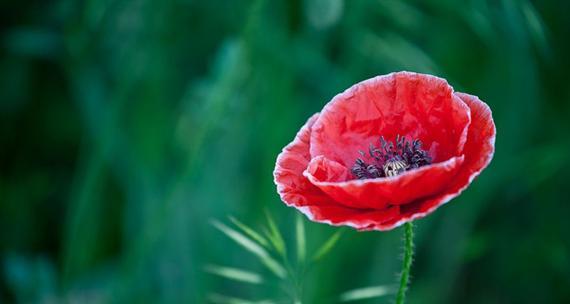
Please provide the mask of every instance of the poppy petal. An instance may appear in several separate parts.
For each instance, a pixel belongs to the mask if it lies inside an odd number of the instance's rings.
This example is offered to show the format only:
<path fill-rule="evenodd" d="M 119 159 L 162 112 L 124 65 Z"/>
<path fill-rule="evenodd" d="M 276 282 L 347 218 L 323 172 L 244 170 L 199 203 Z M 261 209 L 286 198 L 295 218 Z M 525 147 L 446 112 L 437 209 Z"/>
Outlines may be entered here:
<path fill-rule="evenodd" d="M 311 128 L 319 114 L 314 114 L 301 129 L 293 141 L 282 150 L 277 159 L 274 174 L 274 181 L 277 186 L 277 191 L 282 199 L 288 206 L 295 207 L 313 221 L 325 223 L 332 225 L 346 225 L 358 229 L 371 229 L 383 223 L 392 221 L 398 217 L 400 209 L 396 206 L 382 210 L 363 210 L 347 208 L 339 204 L 311 183 L 303 174 L 310 161 L 309 149 Z"/>
<path fill-rule="evenodd" d="M 276 165 L 274 172 L 274 181 L 277 186 L 277 191 L 283 201 L 290 206 L 302 206 L 324 204 L 331 203 L 331 200 L 319 189 L 310 183 L 302 174 L 306 168 L 310 160 L 309 152 L 311 127 L 319 116 L 318 112 L 310 118 L 297 134 L 294 140 L 284 148 L 277 158 Z"/>
<path fill-rule="evenodd" d="M 332 198 L 348 207 L 366 209 L 382 209 L 392 205 L 402 205 L 424 197 L 428 197 L 445 190 L 458 173 L 464 160 L 464 156 L 452 157 L 446 161 L 422 167 L 406 172 L 394 177 L 359 180 L 347 180 L 345 176 L 351 174 L 347 168 L 336 162 L 328 159 L 323 156 L 318 156 L 309 163 L 307 170 L 303 173 L 311 182 Z"/>
<path fill-rule="evenodd" d="M 400 206 L 393 206 L 380 210 L 371 210 L 353 209 L 336 206 L 302 206 L 304 207 L 296 207 L 311 220 L 317 222 L 324 223 L 336 226 L 348 226 L 360 230 L 389 230 L 393 222 L 400 218 Z"/>
<path fill-rule="evenodd" d="M 445 191 L 430 198 L 416 201 L 401 207 L 402 214 L 400 219 L 389 224 L 390 229 L 415 219 L 424 217 L 434 211 L 440 206 L 446 203 L 457 196 L 468 187 L 471 182 L 479 175 L 481 171 L 487 167 L 493 158 L 496 134 L 496 130 L 491 111 L 488 105 L 475 96 L 463 93 L 455 93 L 471 110 L 471 122 L 464 150 L 465 154 L 465 160 L 460 172 L 454 179 L 452 184 Z"/>
<path fill-rule="evenodd" d="M 401 72 L 377 77 L 358 83 L 335 97 L 324 108 L 312 129 L 310 151 L 312 158 L 322 155 L 347 167 L 351 166 L 359 155 L 358 151 L 367 149 L 370 143 L 378 145 L 380 136 L 384 136 L 388 140 L 393 140 L 399 135 L 421 140 L 426 148 L 435 155 L 429 155 L 437 162 L 444 161 L 452 157 L 461 155 L 465 141 L 470 120 L 469 107 L 453 94 L 453 90 L 444 79 L 433 76 L 408 72 Z"/>
<path fill-rule="evenodd" d="M 346 225 L 361 230 L 390 230 L 402 224 L 425 216 L 461 193 L 490 162 L 493 156 L 496 130 L 489 107 L 475 96 L 462 93 L 455 93 L 445 80 L 432 76 L 406 72 L 399 72 L 365 81 L 336 96 L 321 113 L 311 117 L 298 133 L 293 142 L 286 146 L 277 158 L 274 177 L 280 197 L 289 206 L 295 207 L 313 221 L 337 225 Z M 397 135 L 420 139 L 434 160 L 432 164 L 411 170 L 394 177 L 359 180 L 355 180 L 350 169 L 359 155 L 358 150 L 367 149 L 367 145 L 384 136 L 386 140 L 393 141 Z"/>

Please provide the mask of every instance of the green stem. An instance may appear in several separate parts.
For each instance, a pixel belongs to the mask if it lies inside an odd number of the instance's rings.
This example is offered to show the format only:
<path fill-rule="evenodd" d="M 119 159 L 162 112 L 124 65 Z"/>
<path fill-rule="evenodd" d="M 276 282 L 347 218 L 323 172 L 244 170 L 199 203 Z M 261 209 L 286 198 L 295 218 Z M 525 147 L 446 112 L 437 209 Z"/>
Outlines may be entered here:
<path fill-rule="evenodd" d="M 402 267 L 402 271 L 400 281 L 400 286 L 397 295 L 396 300 L 396 304 L 404 304 L 405 300 L 405 296 L 408 285 L 413 257 L 413 225 L 410 221 L 404 225 L 405 233 L 404 255 Z"/>

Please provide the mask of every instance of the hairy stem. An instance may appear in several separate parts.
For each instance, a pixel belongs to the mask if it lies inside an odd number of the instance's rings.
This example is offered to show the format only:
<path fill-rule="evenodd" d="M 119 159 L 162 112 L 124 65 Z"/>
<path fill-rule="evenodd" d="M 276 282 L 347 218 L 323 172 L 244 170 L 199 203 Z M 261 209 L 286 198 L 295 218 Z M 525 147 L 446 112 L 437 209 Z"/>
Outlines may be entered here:
<path fill-rule="evenodd" d="M 404 304 L 406 291 L 407 291 L 413 257 L 413 225 L 410 221 L 404 225 L 405 232 L 404 230 L 405 237 L 404 235 L 405 242 L 404 247 L 404 255 L 400 280 L 400 284 L 396 299 L 396 304 Z"/>

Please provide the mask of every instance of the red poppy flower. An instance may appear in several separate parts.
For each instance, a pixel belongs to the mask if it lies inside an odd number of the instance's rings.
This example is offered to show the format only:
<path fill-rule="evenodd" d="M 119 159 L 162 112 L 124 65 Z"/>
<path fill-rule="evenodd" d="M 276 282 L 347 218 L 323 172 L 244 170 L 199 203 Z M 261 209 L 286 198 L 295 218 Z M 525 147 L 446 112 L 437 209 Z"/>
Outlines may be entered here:
<path fill-rule="evenodd" d="M 274 175 L 277 190 L 284 203 L 298 209 L 314 221 L 337 225 L 346 225 L 362 230 L 390 230 L 402 224 L 427 215 L 461 193 L 490 162 L 494 154 L 495 127 L 489 107 L 475 96 L 453 91 L 445 80 L 434 76 L 407 72 L 399 72 L 373 78 L 357 84 L 332 99 L 321 112 L 313 115 L 301 129 L 293 141 L 285 147 L 277 159 Z"/>

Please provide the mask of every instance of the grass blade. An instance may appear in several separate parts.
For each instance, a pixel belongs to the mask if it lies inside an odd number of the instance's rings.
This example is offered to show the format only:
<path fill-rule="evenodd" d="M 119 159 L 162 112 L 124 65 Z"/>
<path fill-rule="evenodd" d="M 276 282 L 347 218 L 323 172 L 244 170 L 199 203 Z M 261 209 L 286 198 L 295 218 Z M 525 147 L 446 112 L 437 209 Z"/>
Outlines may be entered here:
<path fill-rule="evenodd" d="M 266 216 L 269 228 L 269 232 L 266 233 L 270 241 L 277 252 L 283 256 L 285 256 L 286 255 L 285 244 L 280 232 L 279 231 L 275 222 L 270 214 L 266 210 Z"/>
<path fill-rule="evenodd" d="M 285 277 L 286 273 L 285 269 L 276 261 L 272 258 L 265 249 L 243 234 L 227 226 L 216 220 L 212 220 L 212 225 L 238 244 L 248 251 L 252 253 L 257 256 L 264 265 L 276 275 L 281 278 Z"/>
<path fill-rule="evenodd" d="M 264 282 L 262 276 L 256 273 L 236 268 L 220 266 L 216 265 L 205 265 L 205 271 L 212 274 L 228 279 L 236 281 L 254 284 L 260 284 Z"/>
<path fill-rule="evenodd" d="M 212 219 L 212 225 L 244 248 L 245 249 L 260 257 L 268 256 L 268 253 L 259 245 L 241 233 L 225 225 L 218 221 Z"/>
<path fill-rule="evenodd" d="M 261 258 L 261 262 L 270 270 L 277 276 L 281 278 L 285 278 L 286 274 L 286 271 L 280 263 L 279 263 L 275 260 L 269 257 L 263 257 L 265 258 Z"/>
<path fill-rule="evenodd" d="M 320 259 L 324 256 L 329 253 L 336 244 L 340 238 L 343 230 L 339 230 L 336 232 L 325 242 L 323 244 L 317 251 L 311 260 L 316 261 Z"/>
<path fill-rule="evenodd" d="M 210 302 L 216 304 L 275 304 L 276 302 L 269 300 L 255 301 L 244 299 L 237 298 L 213 293 L 208 296 L 209 303 Z"/>
<path fill-rule="evenodd" d="M 301 215 L 297 215 L 296 220 L 296 226 L 297 256 L 299 262 L 303 262 L 305 260 L 306 252 L 306 247 L 305 230 L 302 216 Z"/>
<path fill-rule="evenodd" d="M 395 288 L 390 286 L 373 286 L 369 287 L 360 288 L 348 291 L 343 293 L 340 297 L 340 301 L 345 302 L 361 300 L 375 298 L 384 296 L 395 293 Z"/>
<path fill-rule="evenodd" d="M 235 218 L 230 216 L 229 218 L 231 222 L 237 226 L 240 229 L 248 236 L 259 243 L 261 245 L 267 248 L 269 248 L 269 242 L 260 234 L 251 228 Z"/>

